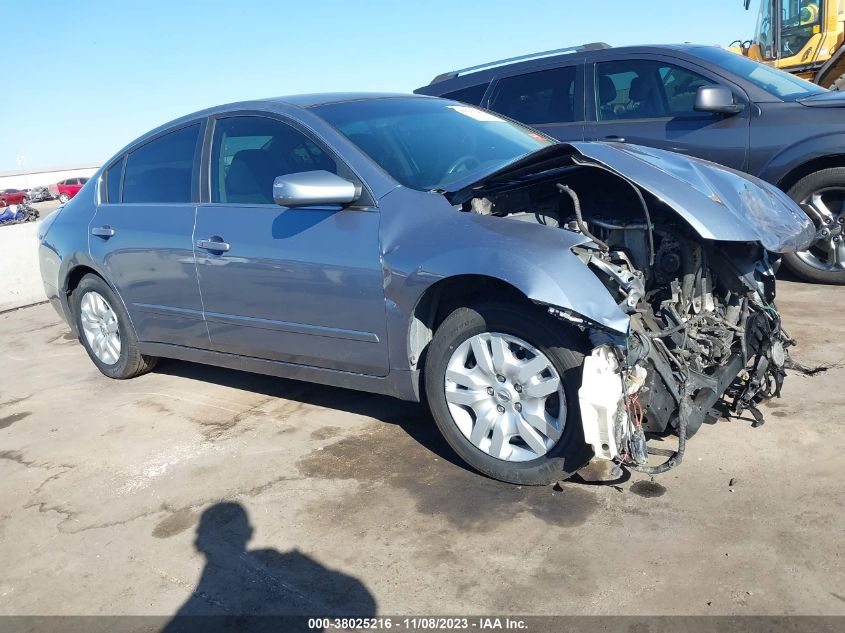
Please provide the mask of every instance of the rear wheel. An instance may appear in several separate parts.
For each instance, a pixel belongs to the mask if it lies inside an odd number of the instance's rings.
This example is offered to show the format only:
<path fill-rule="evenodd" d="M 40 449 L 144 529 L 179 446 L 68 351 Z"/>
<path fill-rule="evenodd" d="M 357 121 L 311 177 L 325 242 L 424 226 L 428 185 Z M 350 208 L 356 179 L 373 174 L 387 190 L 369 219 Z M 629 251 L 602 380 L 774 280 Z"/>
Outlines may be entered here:
<path fill-rule="evenodd" d="M 577 393 L 580 384 L 583 358 L 579 338 L 564 330 L 564 326 L 530 309 L 502 303 L 487 303 L 455 310 L 437 329 L 428 352 L 425 369 L 425 391 L 434 419 L 447 442 L 473 468 L 495 479 L 524 485 L 544 485 L 566 478 L 588 462 L 592 454 L 583 439 Z"/>
<path fill-rule="evenodd" d="M 823 170 L 813 173 L 801 179 L 788 192 L 789 196 L 799 203 L 814 223 L 817 231 L 815 241 L 806 251 L 784 254 L 784 263 L 795 274 L 808 281 L 841 285 L 845 284 L 845 203 L 845 166 Z"/>
<path fill-rule="evenodd" d="M 82 278 L 72 296 L 75 315 L 82 342 L 91 359 L 101 372 L 110 378 L 121 379 L 131 378 L 150 371 L 159 359 L 155 357 L 142 355 L 139 350 L 137 339 L 128 316 L 121 302 L 112 289 L 99 277 L 91 273 Z"/>
<path fill-rule="evenodd" d="M 69 198 L 69 196 L 65 193 L 61 193 L 58 198 L 61 203 L 64 204 L 68 202 Z"/>

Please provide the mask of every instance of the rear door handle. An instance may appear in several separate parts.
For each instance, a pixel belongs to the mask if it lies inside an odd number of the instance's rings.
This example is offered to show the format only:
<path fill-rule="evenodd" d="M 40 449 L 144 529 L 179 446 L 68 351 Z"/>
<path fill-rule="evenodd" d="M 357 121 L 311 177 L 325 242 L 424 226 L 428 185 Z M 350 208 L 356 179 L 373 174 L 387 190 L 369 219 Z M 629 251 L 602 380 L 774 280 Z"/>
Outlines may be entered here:
<path fill-rule="evenodd" d="M 625 143 L 626 139 L 617 135 L 610 135 L 603 138 L 606 139 L 604 140 L 615 142 Z"/>
<path fill-rule="evenodd" d="M 213 236 L 212 238 L 206 239 L 201 239 L 197 241 L 197 247 L 214 252 L 225 252 L 230 250 L 230 245 L 217 236 Z"/>
<path fill-rule="evenodd" d="M 111 226 L 105 225 L 100 227 L 96 227 L 91 230 L 91 235 L 102 237 L 107 239 L 115 235 L 116 231 Z"/>

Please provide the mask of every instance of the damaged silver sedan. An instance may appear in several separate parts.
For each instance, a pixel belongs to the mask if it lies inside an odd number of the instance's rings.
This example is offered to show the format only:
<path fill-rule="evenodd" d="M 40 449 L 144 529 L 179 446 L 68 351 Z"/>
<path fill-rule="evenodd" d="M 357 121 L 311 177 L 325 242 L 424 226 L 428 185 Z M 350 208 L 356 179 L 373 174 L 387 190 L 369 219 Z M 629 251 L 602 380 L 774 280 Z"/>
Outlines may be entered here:
<path fill-rule="evenodd" d="M 533 130 L 483 110 L 440 99 L 394 95 L 302 95 L 230 105 L 193 114 L 159 128 L 122 149 L 73 200 L 41 226 L 41 269 L 48 298 L 67 320 L 99 370 L 111 378 L 127 379 L 153 369 L 159 356 L 175 358 L 426 401 L 444 438 L 469 465 L 494 478 L 521 484 L 546 484 L 573 473 L 595 456 L 641 472 L 660 473 L 681 463 L 687 438 L 723 413 L 749 411 L 760 421 L 759 402 L 779 394 L 790 343 L 775 306 L 775 271 L 781 254 L 804 248 L 813 239 L 814 228 L 800 209 L 774 187 L 724 168 L 652 149 L 601 143 L 559 144 Z M 678 450 L 669 452 L 648 447 L 648 434 L 678 434 Z"/>

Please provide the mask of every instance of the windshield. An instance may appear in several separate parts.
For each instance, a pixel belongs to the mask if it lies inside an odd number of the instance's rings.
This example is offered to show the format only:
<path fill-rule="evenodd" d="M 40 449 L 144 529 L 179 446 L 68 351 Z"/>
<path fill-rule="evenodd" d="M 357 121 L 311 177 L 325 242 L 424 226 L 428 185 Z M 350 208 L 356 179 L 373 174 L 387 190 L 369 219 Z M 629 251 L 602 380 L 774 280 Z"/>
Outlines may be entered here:
<path fill-rule="evenodd" d="M 820 32 L 821 18 L 821 0 L 782 0 L 781 57 L 789 57 L 799 54 L 815 33 Z"/>
<path fill-rule="evenodd" d="M 791 57 L 799 54 L 814 35 L 820 32 L 823 7 L 821 0 L 762 0 L 758 14 L 754 42 L 758 44 L 763 59 L 770 60 Z M 780 18 L 780 38 L 779 51 L 774 32 L 776 17 Z M 780 15 L 776 14 L 779 9 Z"/>
<path fill-rule="evenodd" d="M 540 133 L 477 108 L 453 101 L 423 98 L 386 98 L 327 104 L 311 109 L 336 128 L 402 185 L 422 191 L 442 189 L 451 182 L 495 170 L 554 142 Z"/>
<path fill-rule="evenodd" d="M 785 72 L 781 71 L 718 47 L 701 47 L 694 50 L 695 55 L 724 69 L 744 79 L 783 100 L 791 101 L 827 91 L 826 89 Z"/>
<path fill-rule="evenodd" d="M 761 54 L 764 59 L 775 59 L 774 37 L 772 13 L 772 0 L 761 0 L 754 40 L 760 47 Z"/>

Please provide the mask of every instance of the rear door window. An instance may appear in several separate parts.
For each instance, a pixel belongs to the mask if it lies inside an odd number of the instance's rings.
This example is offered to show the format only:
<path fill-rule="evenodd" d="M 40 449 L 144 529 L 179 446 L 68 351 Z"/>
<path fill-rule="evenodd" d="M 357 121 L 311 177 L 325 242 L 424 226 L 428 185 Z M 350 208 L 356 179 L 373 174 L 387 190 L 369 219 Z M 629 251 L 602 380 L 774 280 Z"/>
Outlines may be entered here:
<path fill-rule="evenodd" d="M 192 201 L 192 184 L 193 168 L 200 128 L 200 123 L 192 125 L 154 139 L 129 154 L 126 161 L 123 183 L 123 203 L 188 203 Z"/>
<path fill-rule="evenodd" d="M 566 66 L 548 70 L 503 78 L 497 82 L 494 93 L 490 100 L 489 108 L 511 118 L 529 125 L 574 122 L 580 119 L 576 96 L 576 66 Z"/>
<path fill-rule="evenodd" d="M 489 85 L 489 82 L 453 91 L 442 95 L 443 98 L 449 99 L 473 105 L 480 105 Z"/>

